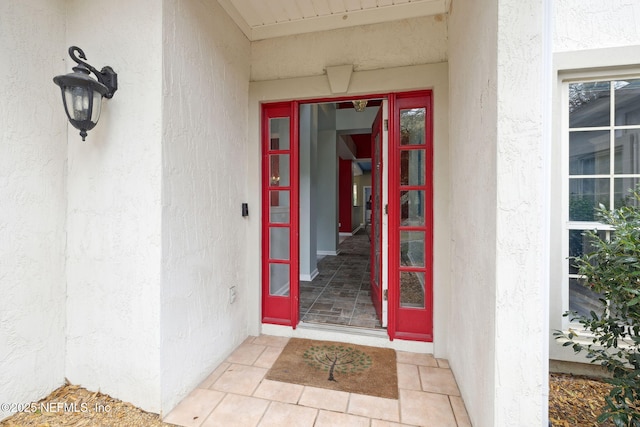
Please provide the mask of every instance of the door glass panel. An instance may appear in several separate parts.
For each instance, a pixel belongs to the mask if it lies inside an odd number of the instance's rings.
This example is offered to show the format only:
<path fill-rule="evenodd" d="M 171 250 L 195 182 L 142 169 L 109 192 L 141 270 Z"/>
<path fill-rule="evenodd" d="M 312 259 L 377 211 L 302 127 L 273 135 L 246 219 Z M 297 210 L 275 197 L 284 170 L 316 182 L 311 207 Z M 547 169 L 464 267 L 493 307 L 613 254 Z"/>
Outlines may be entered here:
<path fill-rule="evenodd" d="M 415 108 L 411 109 L 400 110 L 400 145 L 420 145 L 425 144 L 425 124 L 426 108 Z"/>
<path fill-rule="evenodd" d="M 290 223 L 290 202 L 289 191 L 284 190 L 282 191 L 270 191 L 270 207 L 269 209 L 270 219 L 269 219 L 271 223 Z"/>
<path fill-rule="evenodd" d="M 290 283 L 289 274 L 289 264 L 269 264 L 269 287 L 270 295 L 281 296 L 288 296 L 289 294 Z"/>
<path fill-rule="evenodd" d="M 277 186 L 290 186 L 289 158 L 289 154 L 278 154 L 269 156 L 270 162 L 270 178 L 272 187 Z"/>
<path fill-rule="evenodd" d="M 400 231 L 400 265 L 405 266 L 417 266 L 421 267 L 425 266 L 424 261 L 425 233 L 421 231 Z"/>
<path fill-rule="evenodd" d="M 289 260 L 289 252 L 290 246 L 289 237 L 290 235 L 289 228 L 281 227 L 270 227 L 270 240 L 269 244 L 270 252 L 270 259 Z"/>
<path fill-rule="evenodd" d="M 601 203 L 605 208 L 609 208 L 609 179 L 583 178 L 585 179 L 569 179 L 569 221 L 596 221 L 595 210 Z"/>
<path fill-rule="evenodd" d="M 425 272 L 415 272 L 401 271 L 400 284 L 400 306 L 410 308 L 424 308 L 425 294 L 424 296 Z"/>
<path fill-rule="evenodd" d="M 425 198 L 425 191 L 421 190 L 400 191 L 400 226 L 424 226 Z"/>
<path fill-rule="evenodd" d="M 609 125 L 610 121 L 610 81 L 602 82 L 585 82 L 570 84 L 568 88 L 569 92 L 569 124 L 570 128 L 605 126 Z"/>
<path fill-rule="evenodd" d="M 374 248 L 374 285 L 380 288 L 381 245 L 381 236 L 379 222 L 381 219 L 381 202 L 382 198 L 381 187 L 381 175 L 382 171 L 380 134 L 378 132 L 375 137 L 374 144 L 375 177 L 374 194 L 374 215 L 375 223 L 373 224 Z"/>
<path fill-rule="evenodd" d="M 424 185 L 425 169 L 425 150 L 405 150 L 401 151 L 400 166 L 400 185 L 406 186 L 410 185 L 411 186 Z"/>
<path fill-rule="evenodd" d="M 569 155 L 569 170 L 571 175 L 585 175 L 608 174 L 610 169 L 610 135 L 609 131 L 583 131 L 579 132 L 570 132 Z"/>
<path fill-rule="evenodd" d="M 615 165 L 614 169 L 616 174 L 636 174 L 640 173 L 640 129 L 626 129 L 616 131 L 615 148 Z"/>
<path fill-rule="evenodd" d="M 270 150 L 288 150 L 290 146 L 290 129 L 289 127 L 290 119 L 287 117 L 283 118 L 274 118 L 270 119 L 269 123 L 270 143 Z"/>
<path fill-rule="evenodd" d="M 640 124 L 640 80 L 614 81 L 615 95 L 615 115 L 616 125 L 636 125 Z"/>

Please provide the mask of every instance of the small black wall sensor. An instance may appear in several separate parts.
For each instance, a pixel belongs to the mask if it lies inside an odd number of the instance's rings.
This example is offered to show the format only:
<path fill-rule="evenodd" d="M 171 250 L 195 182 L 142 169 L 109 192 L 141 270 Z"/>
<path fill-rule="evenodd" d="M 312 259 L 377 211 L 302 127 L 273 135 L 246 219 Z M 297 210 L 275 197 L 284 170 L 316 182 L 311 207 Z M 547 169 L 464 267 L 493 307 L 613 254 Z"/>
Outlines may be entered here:
<path fill-rule="evenodd" d="M 243 217 L 247 217 L 249 214 L 248 207 L 248 203 L 242 203 L 242 215 Z"/>

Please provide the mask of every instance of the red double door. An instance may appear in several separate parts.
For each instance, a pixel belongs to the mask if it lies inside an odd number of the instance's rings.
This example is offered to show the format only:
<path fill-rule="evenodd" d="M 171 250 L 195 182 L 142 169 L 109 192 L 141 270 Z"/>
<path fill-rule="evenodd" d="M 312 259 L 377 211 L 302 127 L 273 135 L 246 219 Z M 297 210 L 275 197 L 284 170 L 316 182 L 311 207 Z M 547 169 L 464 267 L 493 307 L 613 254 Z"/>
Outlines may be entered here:
<path fill-rule="evenodd" d="M 371 129 L 372 159 L 371 292 L 373 303 L 379 316 L 385 317 L 389 337 L 423 341 L 433 341 L 433 120 L 433 102 L 431 90 L 408 93 L 377 95 L 387 101 L 389 117 L 385 118 L 381 107 Z M 296 327 L 299 317 L 299 215 L 298 170 L 299 128 L 298 124 L 299 102 L 291 102 L 262 105 L 262 322 Z"/>

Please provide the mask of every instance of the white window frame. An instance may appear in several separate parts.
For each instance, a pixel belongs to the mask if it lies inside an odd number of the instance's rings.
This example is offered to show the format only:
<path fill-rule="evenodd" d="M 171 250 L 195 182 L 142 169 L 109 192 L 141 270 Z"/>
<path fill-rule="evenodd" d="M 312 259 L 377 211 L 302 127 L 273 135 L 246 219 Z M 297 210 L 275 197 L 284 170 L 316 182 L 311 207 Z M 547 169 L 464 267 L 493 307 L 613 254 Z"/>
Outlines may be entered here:
<path fill-rule="evenodd" d="M 616 178 L 633 178 L 640 179 L 640 174 L 615 174 L 615 130 L 640 129 L 640 125 L 627 125 L 621 126 L 615 125 L 615 91 L 611 91 L 610 118 L 610 124 L 606 126 L 582 128 L 569 128 L 569 85 L 573 83 L 585 83 L 597 81 L 612 81 L 628 79 L 640 79 L 640 68 L 628 70 L 579 71 L 570 73 L 559 73 L 559 82 L 561 89 L 560 105 L 561 123 L 561 158 L 562 194 L 561 201 L 563 223 L 561 240 L 562 266 L 562 314 L 569 310 L 570 297 L 569 280 L 580 276 L 569 273 L 569 230 L 593 230 L 604 231 L 608 239 L 613 227 L 596 221 L 569 221 L 569 185 L 570 179 L 590 178 L 594 179 L 604 178 L 609 180 L 609 207 L 614 208 Z M 579 175 L 569 175 L 569 137 L 571 131 L 583 131 L 582 130 L 609 132 L 609 174 Z M 585 332 L 579 323 L 571 321 L 569 317 L 563 317 L 562 326 L 563 330 L 571 329 Z"/>

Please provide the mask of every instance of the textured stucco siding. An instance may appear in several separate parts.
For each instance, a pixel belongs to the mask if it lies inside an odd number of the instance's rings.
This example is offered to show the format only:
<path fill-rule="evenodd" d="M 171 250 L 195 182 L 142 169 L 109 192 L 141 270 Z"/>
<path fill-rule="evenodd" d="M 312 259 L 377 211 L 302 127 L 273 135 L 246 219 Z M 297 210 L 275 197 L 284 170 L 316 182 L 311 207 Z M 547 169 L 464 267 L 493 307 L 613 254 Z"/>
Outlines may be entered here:
<path fill-rule="evenodd" d="M 163 106 L 162 166 L 163 172 L 162 199 L 162 399 L 163 414 L 170 409 L 210 373 L 246 337 L 249 314 L 248 298 L 259 291 L 258 282 L 248 287 L 246 257 L 247 219 L 241 216 L 241 203 L 247 201 L 247 132 L 250 43 L 215 0 L 182 2 L 167 0 L 165 4 L 163 33 Z M 259 217 L 259 205 L 249 205 L 250 216 Z M 229 292 L 233 285 L 237 294 L 235 302 L 229 303 Z"/>
<path fill-rule="evenodd" d="M 65 71 L 63 60 L 65 2 L 50 0 L 0 1 L 0 92 L 4 96 L 0 106 L 0 403 L 22 403 L 39 400 L 64 382 L 65 279 L 64 250 L 66 199 L 66 123 L 59 90 L 52 82 L 52 77 Z M 11 414 L 0 409 L 0 420 Z"/>
<path fill-rule="evenodd" d="M 104 392 L 154 412 L 160 411 L 160 291 L 161 233 L 160 222 L 161 200 L 161 97 L 162 91 L 161 4 L 154 0 L 95 2 L 67 1 L 67 45 L 78 44 L 84 49 L 89 62 L 99 69 L 108 64 L 118 73 L 119 88 L 112 100 L 104 100 L 100 122 L 83 143 L 75 129 L 69 127 L 68 152 L 67 324 L 67 354 L 65 375 L 73 383 Z M 58 49 L 66 55 L 66 47 Z"/>
<path fill-rule="evenodd" d="M 495 359 L 496 234 L 497 100 L 497 33 L 497 3 L 489 5 L 468 0 L 455 2 L 449 19 L 450 121 L 450 189 L 452 222 L 451 283 L 449 346 L 449 359 L 473 424 L 480 426 L 495 426 L 493 413 L 495 378 Z"/>
<path fill-rule="evenodd" d="M 554 36 L 553 52 L 559 52 L 636 45 L 640 45 L 640 3 L 636 0 L 553 0 Z"/>
<path fill-rule="evenodd" d="M 354 70 L 359 71 L 443 62 L 447 61 L 447 18 L 443 14 L 379 24 L 277 38 L 253 42 L 251 46 L 251 80 L 256 81 L 289 78 L 301 76 L 322 75 L 327 66 L 353 64 Z"/>

